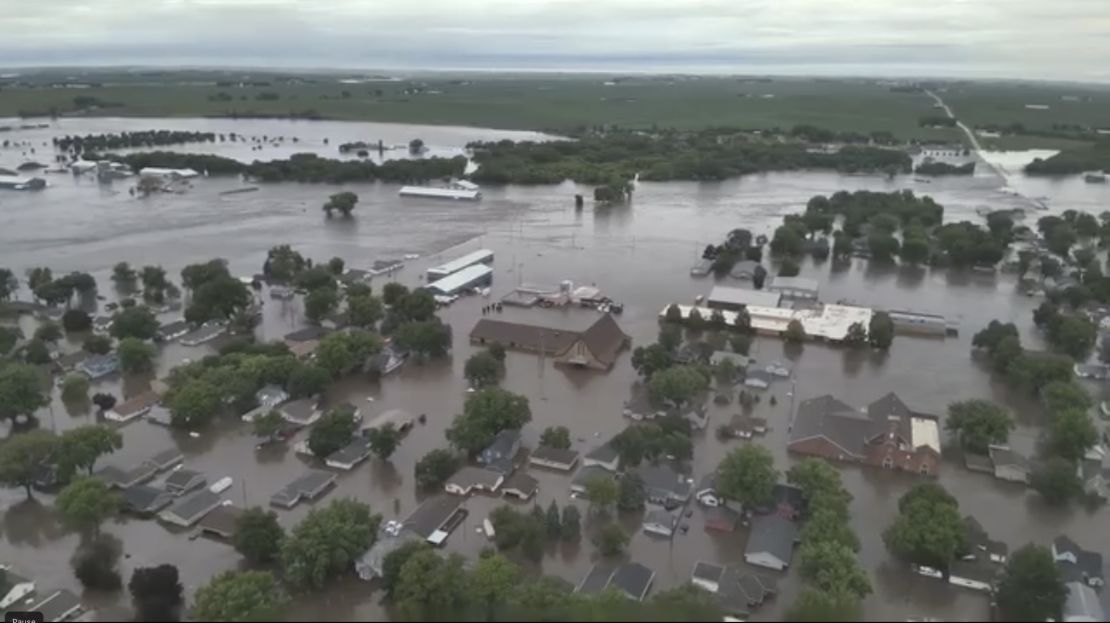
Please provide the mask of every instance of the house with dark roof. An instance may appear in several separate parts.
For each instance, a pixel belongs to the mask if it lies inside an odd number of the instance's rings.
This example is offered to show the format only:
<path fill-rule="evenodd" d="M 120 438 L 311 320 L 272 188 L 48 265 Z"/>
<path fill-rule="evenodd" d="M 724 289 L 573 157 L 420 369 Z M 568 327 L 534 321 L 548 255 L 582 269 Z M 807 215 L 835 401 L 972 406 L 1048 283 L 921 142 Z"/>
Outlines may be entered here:
<path fill-rule="evenodd" d="M 284 419 L 289 422 L 301 426 L 307 426 L 313 424 L 322 416 L 322 412 L 318 405 L 316 398 L 312 397 L 287 402 L 278 408 Z"/>
<path fill-rule="evenodd" d="M 617 567 L 609 579 L 606 587 L 616 589 L 632 600 L 643 601 L 650 589 L 655 575 L 654 571 L 640 563 L 630 562 Z"/>
<path fill-rule="evenodd" d="M 800 488 L 789 484 L 777 483 L 772 487 L 770 502 L 764 505 L 758 506 L 753 510 L 760 514 L 777 514 L 786 519 L 796 521 L 805 513 L 807 504 L 804 494 Z"/>
<path fill-rule="evenodd" d="M 169 506 L 174 500 L 174 495 L 162 489 L 147 485 L 140 485 L 130 486 L 122 491 L 122 498 L 125 509 L 138 514 L 154 514 Z"/>
<path fill-rule="evenodd" d="M 35 582 L 31 579 L 24 577 L 16 572 L 9 566 L 0 566 L 0 601 L 0 609 L 6 610 L 21 601 L 36 590 Z"/>
<path fill-rule="evenodd" d="M 781 571 L 786 569 L 790 564 L 798 531 L 795 523 L 776 514 L 756 516 L 752 521 L 750 533 L 744 554 L 745 561 L 753 565 L 761 566 Z"/>
<path fill-rule="evenodd" d="M 123 402 L 117 404 L 111 409 L 104 413 L 104 417 L 109 420 L 122 423 L 127 422 L 142 416 L 149 412 L 152 408 L 160 399 L 160 395 L 154 391 L 146 391 Z"/>
<path fill-rule="evenodd" d="M 270 497 L 270 504 L 288 509 L 293 507 L 303 500 L 313 500 L 323 495 L 336 480 L 336 474 L 323 470 L 310 469 Z"/>
<path fill-rule="evenodd" d="M 208 513 L 220 505 L 222 501 L 219 495 L 214 493 L 207 489 L 201 489 L 180 498 L 171 506 L 159 514 L 159 518 L 166 522 L 187 528 L 192 526 L 198 522 Z"/>
<path fill-rule="evenodd" d="M 327 456 L 324 463 L 329 467 L 349 471 L 364 460 L 368 458 L 371 452 L 369 441 L 366 437 L 356 436 L 345 446 Z"/>
<path fill-rule="evenodd" d="M 602 478 L 615 480 L 615 476 L 613 472 L 597 465 L 584 465 L 577 472 L 572 480 L 570 487 L 572 493 L 585 496 L 588 482 L 596 478 Z"/>
<path fill-rule="evenodd" d="M 765 435 L 768 429 L 768 424 L 765 418 L 738 413 L 733 415 L 728 425 L 729 433 L 734 437 L 744 439 L 750 439 L 758 435 Z"/>
<path fill-rule="evenodd" d="M 765 389 L 769 388 L 774 379 L 773 375 L 762 368 L 757 363 L 753 363 L 744 370 L 744 386 L 753 389 Z"/>
<path fill-rule="evenodd" d="M 244 510 L 229 504 L 221 504 L 202 518 L 198 524 L 198 528 L 203 533 L 229 540 L 233 538 L 237 528 L 237 524 Z"/>
<path fill-rule="evenodd" d="M 691 573 L 691 583 L 712 593 L 716 593 L 719 589 L 721 577 L 723 576 L 725 570 L 724 566 L 706 562 L 698 561 L 695 564 Z"/>
<path fill-rule="evenodd" d="M 164 471 L 183 461 L 184 455 L 176 448 L 169 448 L 153 455 L 144 462 L 149 464 L 157 471 Z"/>
<path fill-rule="evenodd" d="M 1000 445 L 991 445 L 988 449 L 988 454 L 992 464 L 994 474 L 997 479 L 1028 484 L 1030 480 L 1031 470 L 1030 462 L 1026 457 L 1006 446 Z"/>
<path fill-rule="evenodd" d="M 594 594 L 605 590 L 615 570 L 616 566 L 609 562 L 603 560 L 592 565 L 588 572 L 576 586 L 573 592 L 584 594 Z"/>
<path fill-rule="evenodd" d="M 1090 587 L 1078 581 L 1066 582 L 1068 592 L 1063 609 L 1063 622 L 1090 623 L 1107 621 L 1105 614 L 1097 593 Z"/>
<path fill-rule="evenodd" d="M 740 513 L 728 506 L 716 506 L 706 508 L 704 512 L 704 529 L 722 532 L 734 532 L 740 521 Z"/>
<path fill-rule="evenodd" d="M 1104 585 L 1103 566 L 1103 558 L 1101 553 L 1083 549 L 1068 537 L 1061 535 L 1054 540 L 1051 547 L 1053 556 L 1066 582 L 1077 581 L 1098 589 Z"/>
<path fill-rule="evenodd" d="M 166 479 L 164 483 L 166 491 L 176 496 L 180 496 L 205 486 L 207 483 L 205 475 L 198 471 L 187 469 L 177 469 L 170 474 Z"/>
<path fill-rule="evenodd" d="M 43 622 L 59 622 L 72 620 L 78 617 L 83 611 L 83 607 L 78 597 L 66 589 L 61 589 L 52 592 L 32 605 L 28 610 L 41 613 Z"/>
<path fill-rule="evenodd" d="M 95 380 L 111 375 L 119 370 L 119 358 L 114 354 L 105 354 L 101 355 L 93 355 L 87 358 L 78 365 L 78 369 L 87 375 L 90 379 Z"/>
<path fill-rule="evenodd" d="M 619 465 L 619 453 L 608 442 L 595 448 L 584 455 L 582 462 L 583 467 L 596 466 L 600 467 L 612 472 L 616 472 Z"/>
<path fill-rule="evenodd" d="M 473 466 L 464 466 L 447 480 L 444 488 L 449 493 L 462 496 L 467 496 L 474 490 L 486 491 L 492 493 L 496 491 L 504 481 L 504 475 L 500 472 L 489 469 Z"/>
<path fill-rule="evenodd" d="M 1001 565 L 1006 563 L 1008 558 L 1008 547 L 1006 543 L 991 539 L 981 524 L 973 517 L 969 515 L 963 518 L 966 541 L 969 547 L 969 552 L 960 558 L 964 560 L 985 559 L 993 563 Z"/>
<path fill-rule="evenodd" d="M 508 349 L 547 354 L 555 358 L 555 363 L 601 370 L 610 369 L 621 351 L 629 345 L 630 339 L 609 314 L 605 314 L 583 331 L 578 331 L 523 324 L 487 318 L 481 318 L 470 332 L 471 343 L 481 345 L 498 343 Z"/>
<path fill-rule="evenodd" d="M 156 468 L 148 462 L 143 462 L 138 465 L 125 469 L 109 465 L 98 469 L 95 475 L 102 480 L 110 487 L 124 489 L 140 484 L 153 478 L 157 472 Z"/>
<path fill-rule="evenodd" d="M 960 560 L 950 562 L 948 566 L 948 575 L 949 583 L 953 585 L 989 593 L 993 591 L 995 582 L 1000 570 L 998 566 L 993 564 L 987 560 L 977 560 L 966 561 Z"/>
<path fill-rule="evenodd" d="M 426 498 L 402 523 L 405 529 L 413 532 L 424 540 L 442 542 L 437 534 L 446 532 L 449 524 L 458 511 L 462 510 L 463 499 L 452 495 L 441 494 Z"/>
<path fill-rule="evenodd" d="M 504 494 L 513 496 L 525 501 L 531 499 L 538 490 L 538 481 L 533 477 L 521 471 L 514 474 L 505 481 L 501 488 Z"/>
<path fill-rule="evenodd" d="M 507 462 L 511 465 L 512 460 L 520 449 L 522 437 L 519 430 L 513 429 L 506 429 L 497 433 L 492 443 L 482 451 L 478 457 L 478 463 L 489 466 L 501 462 Z"/>
<path fill-rule="evenodd" d="M 579 453 L 571 449 L 561 449 L 544 446 L 539 446 L 530 452 L 529 463 L 533 465 L 566 472 L 572 470 L 579 461 Z"/>
<path fill-rule="evenodd" d="M 66 373 L 78 369 L 81 364 L 89 358 L 91 354 L 84 350 L 81 350 L 62 355 L 53 360 L 53 364 L 56 370 L 62 373 Z"/>
<path fill-rule="evenodd" d="M 768 577 L 748 572 L 738 565 L 723 566 L 718 564 L 699 561 L 695 565 L 691 575 L 691 583 L 715 595 L 727 615 L 740 616 L 746 618 L 750 612 L 762 605 L 765 601 L 774 597 L 777 591 L 776 583 Z"/>
<path fill-rule="evenodd" d="M 641 479 L 644 485 L 645 496 L 648 501 L 671 508 L 683 505 L 690 499 L 693 487 L 690 479 L 666 464 L 660 464 L 654 465 L 645 463 L 630 472 Z"/>
<path fill-rule="evenodd" d="M 678 525 L 679 519 L 675 514 L 662 509 L 654 509 L 648 511 L 644 517 L 642 527 L 645 532 L 666 537 L 671 537 Z"/>
<path fill-rule="evenodd" d="M 178 320 L 162 325 L 157 329 L 155 339 L 161 342 L 169 342 L 180 338 L 188 333 L 192 327 L 186 320 Z"/>
<path fill-rule="evenodd" d="M 210 321 L 205 323 L 196 329 L 189 332 L 180 338 L 180 343 L 185 346 L 197 346 L 213 340 L 227 332 L 227 328 L 224 323 L 216 321 Z"/>
<path fill-rule="evenodd" d="M 619 353 L 630 344 L 631 339 L 619 326 L 610 314 L 606 313 L 587 329 L 564 351 L 555 356 L 555 363 L 608 371 L 613 365 Z"/>
<path fill-rule="evenodd" d="M 913 411 L 892 392 L 871 403 L 865 410 L 858 411 L 830 395 L 826 395 L 804 401 L 799 404 L 791 428 L 788 450 L 800 454 L 823 457 L 827 459 L 861 463 L 888 469 L 897 469 L 925 475 L 936 475 L 940 462 L 941 445 L 937 416 Z"/>

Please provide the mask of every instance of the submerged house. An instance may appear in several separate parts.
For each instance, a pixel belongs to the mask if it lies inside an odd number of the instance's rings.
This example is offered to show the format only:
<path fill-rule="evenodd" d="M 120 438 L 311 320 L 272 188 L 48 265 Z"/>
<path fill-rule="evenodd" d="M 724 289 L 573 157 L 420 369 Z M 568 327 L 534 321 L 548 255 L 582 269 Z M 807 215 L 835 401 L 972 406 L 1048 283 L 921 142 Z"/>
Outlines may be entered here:
<path fill-rule="evenodd" d="M 888 469 L 896 469 L 927 475 L 936 475 L 940 462 L 940 435 L 937 416 L 913 411 L 892 392 L 870 404 L 865 410 L 859 411 L 830 395 L 804 401 L 798 406 L 787 447 L 792 452 L 834 460 L 856 462 Z"/>
<path fill-rule="evenodd" d="M 604 314 L 584 331 L 577 331 L 516 323 L 488 318 L 481 318 L 470 332 L 471 343 L 481 345 L 497 343 L 509 349 L 540 353 L 554 358 L 557 364 L 577 366 L 598 370 L 609 370 L 615 362 L 619 353 L 629 345 L 631 340 L 620 328 L 610 314 Z"/>
<path fill-rule="evenodd" d="M 745 561 L 753 565 L 761 566 L 780 571 L 784 570 L 790 565 L 794 545 L 797 539 L 798 529 L 794 522 L 777 514 L 757 516 L 753 521 L 744 555 Z"/>

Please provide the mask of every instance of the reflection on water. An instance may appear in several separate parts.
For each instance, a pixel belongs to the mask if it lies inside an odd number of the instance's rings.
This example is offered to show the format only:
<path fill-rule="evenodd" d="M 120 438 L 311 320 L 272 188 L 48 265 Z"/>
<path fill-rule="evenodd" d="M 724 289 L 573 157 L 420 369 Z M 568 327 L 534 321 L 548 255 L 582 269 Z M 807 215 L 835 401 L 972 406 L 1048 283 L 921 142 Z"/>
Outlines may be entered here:
<path fill-rule="evenodd" d="M 638 345 L 656 340 L 658 311 L 666 304 L 707 293 L 714 280 L 689 278 L 688 269 L 704 247 L 737 226 L 769 234 L 785 214 L 801 211 L 811 195 L 842 190 L 911 190 L 932 195 L 945 206 L 947 220 L 976 219 L 976 206 L 1028 206 L 1023 197 L 997 192 L 1004 182 L 989 174 L 919 183 L 911 177 L 884 178 L 813 172 L 761 174 L 717 183 L 639 183 L 631 206 L 575 212 L 573 194 L 591 190 L 568 182 L 559 186 L 486 188 L 481 203 L 464 205 L 398 198 L 396 184 L 353 184 L 342 187 L 361 195 L 354 221 L 325 220 L 319 207 L 336 186 L 266 185 L 253 194 L 219 195 L 240 183 L 232 179 L 199 179 L 187 194 L 132 198 L 123 182 L 106 188 L 68 175 L 51 177 L 51 187 L 39 193 L 0 193 L 0 264 L 20 272 L 32 265 L 94 272 L 106 296 L 115 297 L 108 274 L 113 263 L 161 264 L 174 276 L 189 262 L 224 256 L 239 275 L 258 271 L 269 247 L 286 242 L 316 260 L 342 256 L 350 267 L 364 267 L 377 259 L 420 253 L 396 277 L 411 286 L 420 285 L 423 269 L 482 246 L 495 251 L 494 297 L 520 284 L 593 283 L 626 307 L 618 322 Z M 796 371 L 796 397 L 785 382 L 771 387 L 752 413 L 768 419 L 771 431 L 761 440 L 784 471 L 792 460 L 784 451 L 792 402 L 829 392 L 858 407 L 894 390 L 914 408 L 940 414 L 955 400 L 988 397 L 1016 410 L 1015 445 L 1030 450 L 1043 427 L 1039 410 L 1028 397 L 1006 387 L 969 355 L 971 335 L 993 318 L 1016 322 L 1031 348 L 1041 343 L 1029 319 L 1037 302 L 1016 292 L 1013 278 L 943 270 L 870 266 L 864 261 L 806 262 L 801 273 L 820 280 L 823 299 L 937 312 L 959 320 L 960 336 L 947 339 L 897 338 L 888 355 L 811 345 L 788 350 L 778 339 L 756 339 L 752 353 L 760 360 L 791 359 Z M 354 378 L 334 385 L 327 401 L 352 401 L 369 417 L 391 407 L 427 415 L 386 463 L 374 458 L 341 478 L 322 503 L 347 495 L 364 500 L 387 518 L 404 517 L 419 503 L 413 487 L 413 465 L 425 452 L 447 444 L 443 433 L 467 396 L 461 367 L 472 349 L 466 337 L 487 300 L 465 298 L 440 313 L 454 328 L 454 355 L 443 361 L 408 366 L 380 382 Z M 926 615 L 947 618 L 985 618 L 985 598 L 914 577 L 889 558 L 879 536 L 895 515 L 897 498 L 918 480 L 881 471 L 842 467 L 844 482 L 853 495 L 852 518 L 862 541 L 861 559 L 877 590 L 865 603 L 868 620 Z M 187 465 L 205 472 L 210 482 L 230 475 L 236 482 L 224 496 L 240 505 L 260 505 L 311 463 L 285 447 L 256 448 L 248 426 L 225 422 L 194 439 L 139 420 L 124 427 L 125 447 L 99 464 L 128 465 L 170 445 L 183 449 Z M 510 353 L 504 387 L 529 396 L 534 420 L 525 430 L 525 443 L 533 446 L 544 426 L 566 424 L 583 452 L 625 427 L 620 409 L 636 376 L 626 352 L 608 374 L 559 369 L 526 354 Z M 1088 548 L 1110 551 L 1104 516 L 1078 509 L 1048 510 L 1033 496 L 948 461 L 939 479 L 988 530 L 1012 547 L 1066 533 Z M 22 491 L 6 491 L 0 559 L 12 561 L 47 585 L 79 589 L 67 565 L 76 540 L 53 520 L 48 497 L 24 504 Z M 192 541 L 151 521 L 130 520 L 105 526 L 125 543 L 124 578 L 138 565 L 177 563 L 189 593 L 216 573 L 242 564 L 231 546 L 204 537 Z M 659 589 L 685 582 L 696 560 L 739 561 L 747 531 L 721 536 L 703 530 L 701 510 L 694 510 L 688 533 L 668 542 L 638 532 L 635 516 L 621 518 L 634 533 L 629 556 L 654 568 Z M 290 617 L 383 619 L 378 595 L 354 578 L 344 578 L 325 592 L 299 597 Z M 1046 196 L 1052 212 L 1110 204 L 1110 189 L 1076 180 L 1027 179 L 1014 172 L 1007 183 L 1031 197 Z M 339 141 L 341 124 L 219 120 L 240 134 L 299 135 L 303 146 L 325 136 Z M 448 541 L 448 549 L 473 556 L 490 543 L 475 529 L 500 500 L 476 495 L 465 502 L 470 515 Z M 720 442 L 712 433 L 737 407 L 712 405 L 709 432 L 695 439 L 694 476 L 705 474 L 738 442 Z M 535 570 L 577 581 L 590 566 L 594 548 L 585 543 L 555 548 Z M 145 127 L 205 129 L 217 120 L 128 121 L 64 119 L 61 131 L 85 133 Z M 273 340 L 303 323 L 300 305 L 266 300 L 260 337 Z M 595 314 L 584 310 L 504 310 L 500 318 L 562 326 L 581 325 Z M 60 430 L 96 421 L 95 410 L 66 410 L 56 399 L 53 414 L 39 413 L 42 424 Z M 537 504 L 568 503 L 569 476 L 532 471 L 541 484 Z M 214 348 L 170 344 L 159 355 L 159 376 L 185 358 L 197 359 Z M 759 618 L 778 619 L 798 590 L 796 572 L 782 578 L 780 598 L 759 612 Z M 93 390 L 132 395 L 146 387 L 148 380 L 111 378 L 95 383 Z M 494 133 L 440 137 L 429 130 L 421 137 L 435 148 L 460 149 L 467 139 L 504 136 Z M 293 526 L 313 505 L 278 512 L 284 526 Z M 97 602 L 110 608 L 127 607 L 123 594 Z M 382 127 L 402 141 L 414 130 Z"/>

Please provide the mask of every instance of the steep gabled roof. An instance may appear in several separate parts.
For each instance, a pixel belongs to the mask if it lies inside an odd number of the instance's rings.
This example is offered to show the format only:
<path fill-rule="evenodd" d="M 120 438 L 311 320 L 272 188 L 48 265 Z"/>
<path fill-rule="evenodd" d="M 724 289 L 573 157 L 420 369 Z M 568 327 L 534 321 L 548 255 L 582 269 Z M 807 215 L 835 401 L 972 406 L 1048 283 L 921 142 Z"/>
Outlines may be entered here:
<path fill-rule="evenodd" d="M 580 339 L 597 359 L 607 365 L 611 365 L 615 362 L 617 355 L 627 344 L 629 339 L 610 314 L 606 313 L 602 316 L 581 334 Z"/>
<path fill-rule="evenodd" d="M 847 454 L 861 456 L 863 452 L 863 445 L 873 429 L 872 421 L 854 410 L 853 408 L 831 395 L 826 394 L 803 402 L 799 404 L 791 432 L 790 443 L 795 443 L 810 438 L 824 438 L 839 447 Z"/>

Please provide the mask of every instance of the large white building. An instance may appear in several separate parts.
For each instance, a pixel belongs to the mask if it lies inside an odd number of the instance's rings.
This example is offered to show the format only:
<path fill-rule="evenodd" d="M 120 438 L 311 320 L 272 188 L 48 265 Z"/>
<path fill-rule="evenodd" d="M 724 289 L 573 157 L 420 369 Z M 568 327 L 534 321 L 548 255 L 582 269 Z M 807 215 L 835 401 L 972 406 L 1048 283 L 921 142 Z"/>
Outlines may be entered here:
<path fill-rule="evenodd" d="M 861 307 L 830 304 L 825 304 L 813 309 L 793 309 L 757 306 L 747 306 L 752 328 L 757 332 L 770 335 L 778 335 L 785 331 L 792 320 L 798 320 L 802 325 L 808 337 L 831 341 L 843 341 L 847 335 L 848 329 L 852 324 L 860 323 L 867 329 L 873 314 L 873 310 Z M 699 315 L 707 321 L 715 310 L 702 306 L 676 305 L 683 319 L 687 318 L 693 309 L 697 309 Z M 735 322 L 735 312 L 724 310 L 720 312 L 728 326 Z M 668 306 L 660 312 L 660 317 L 666 317 Z"/>

